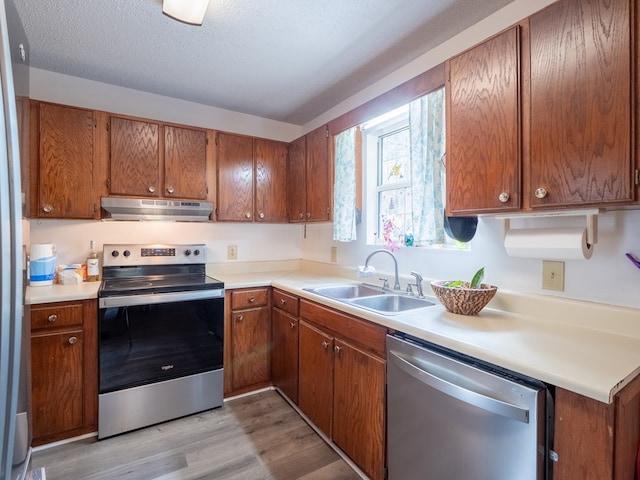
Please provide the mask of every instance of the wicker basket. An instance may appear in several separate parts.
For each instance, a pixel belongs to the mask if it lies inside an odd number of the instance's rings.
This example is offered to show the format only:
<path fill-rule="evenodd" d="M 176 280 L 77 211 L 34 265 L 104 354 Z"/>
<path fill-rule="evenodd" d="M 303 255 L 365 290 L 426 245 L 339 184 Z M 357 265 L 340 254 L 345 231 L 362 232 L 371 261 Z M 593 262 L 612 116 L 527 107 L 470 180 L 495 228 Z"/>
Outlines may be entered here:
<path fill-rule="evenodd" d="M 481 288 L 468 288 L 468 282 L 456 287 L 450 287 L 443 285 L 449 283 L 448 281 L 433 281 L 431 285 L 432 290 L 438 299 L 449 312 L 464 315 L 476 315 L 485 307 L 494 296 L 497 290 L 496 286 L 485 284 L 481 284 Z"/>

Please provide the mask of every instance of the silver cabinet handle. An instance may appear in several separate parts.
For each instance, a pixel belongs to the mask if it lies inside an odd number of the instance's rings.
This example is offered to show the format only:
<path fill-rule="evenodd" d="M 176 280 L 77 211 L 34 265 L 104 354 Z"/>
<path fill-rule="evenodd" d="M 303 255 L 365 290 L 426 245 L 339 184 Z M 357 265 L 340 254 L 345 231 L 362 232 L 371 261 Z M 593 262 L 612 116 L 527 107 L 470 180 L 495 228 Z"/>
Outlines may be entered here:
<path fill-rule="evenodd" d="M 329 343 L 325 341 L 322 342 L 322 347 L 325 349 L 327 349 L 329 345 Z"/>
<path fill-rule="evenodd" d="M 46 213 L 50 213 L 54 210 L 53 209 L 52 205 L 49 204 L 45 204 L 43 207 L 43 211 Z"/>
<path fill-rule="evenodd" d="M 68 339 L 68 343 L 71 345 L 73 345 L 77 343 L 78 339 L 76 336 L 73 336 Z"/>
<path fill-rule="evenodd" d="M 309 212 L 308 211 L 306 215 L 307 219 L 310 219 L 311 217 L 311 213 Z"/>
<path fill-rule="evenodd" d="M 299 219 L 304 219 L 304 215 L 303 213 L 299 213 Z"/>
<path fill-rule="evenodd" d="M 541 199 L 547 196 L 547 192 L 548 193 L 546 189 L 542 187 L 540 187 L 536 189 L 534 193 L 536 197 L 536 198 Z"/>
<path fill-rule="evenodd" d="M 295 328 L 295 324 L 294 322 L 290 322 L 290 328 L 293 329 Z"/>
<path fill-rule="evenodd" d="M 529 423 L 529 410 L 485 395 L 465 388 L 450 382 L 420 368 L 410 362 L 395 352 L 390 351 L 388 355 L 390 361 L 404 372 L 421 382 L 447 395 L 473 406 L 496 414 L 501 416 L 525 423 Z"/>
<path fill-rule="evenodd" d="M 255 303 L 256 300 L 254 296 L 251 296 L 248 300 L 249 303 Z"/>
<path fill-rule="evenodd" d="M 167 191 L 169 194 L 173 194 L 174 192 L 174 188 L 171 186 L 170 185 L 167 189 Z"/>
<path fill-rule="evenodd" d="M 510 197 L 508 193 L 506 192 L 501 192 L 498 198 L 501 203 L 507 203 Z"/>
<path fill-rule="evenodd" d="M 244 315 L 237 315 L 236 320 L 238 321 L 242 321 L 244 317 L 242 316 Z"/>
<path fill-rule="evenodd" d="M 262 213 L 258 213 L 260 214 L 258 215 L 260 219 L 264 219 L 265 218 L 265 214 L 261 212 Z"/>
<path fill-rule="evenodd" d="M 340 354 L 341 350 L 342 350 L 341 347 L 340 347 L 336 345 L 334 348 L 334 350 L 336 354 Z"/>
<path fill-rule="evenodd" d="M 148 190 L 150 193 L 154 193 L 156 189 L 155 186 L 150 186 L 149 185 Z"/>
<path fill-rule="evenodd" d="M 280 301 L 281 305 L 285 305 L 286 304 L 286 300 L 283 298 L 281 298 Z"/>
<path fill-rule="evenodd" d="M 48 316 L 48 321 L 52 323 L 56 321 L 58 317 L 57 314 L 52 314 Z"/>
<path fill-rule="evenodd" d="M 251 219 L 251 214 L 250 212 L 246 212 L 245 214 L 245 218 L 249 219 L 250 217 Z"/>

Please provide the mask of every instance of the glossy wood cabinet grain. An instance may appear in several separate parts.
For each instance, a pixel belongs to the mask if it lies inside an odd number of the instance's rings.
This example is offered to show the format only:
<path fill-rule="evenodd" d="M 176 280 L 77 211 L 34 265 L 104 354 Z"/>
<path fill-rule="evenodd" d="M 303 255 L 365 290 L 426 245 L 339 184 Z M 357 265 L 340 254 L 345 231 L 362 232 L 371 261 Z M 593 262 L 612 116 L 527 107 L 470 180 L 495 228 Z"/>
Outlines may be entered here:
<path fill-rule="evenodd" d="M 385 328 L 303 299 L 300 302 L 299 355 L 299 384 L 298 405 L 305 415 L 322 431 L 372 479 L 384 479 L 386 422 L 385 418 L 386 392 Z"/>
<path fill-rule="evenodd" d="M 332 170 L 329 143 L 328 126 L 322 126 L 289 144 L 289 154 L 287 164 L 287 185 L 288 195 L 287 206 L 289 222 L 318 222 L 331 220 L 332 190 Z"/>
<path fill-rule="evenodd" d="M 298 298 L 283 291 L 273 288 L 272 293 L 272 338 L 271 361 L 271 376 L 273 384 L 293 402 L 298 404 L 298 362 L 299 340 Z"/>
<path fill-rule="evenodd" d="M 31 363 L 32 385 L 33 438 L 33 446 L 64 439 L 95 431 L 97 426 L 98 378 L 97 332 L 97 301 L 92 299 L 83 301 L 75 301 L 36 305 L 29 307 L 31 322 Z"/>
<path fill-rule="evenodd" d="M 452 214 L 472 214 L 493 211 L 516 210 L 520 208 L 520 192 L 521 170 L 519 75 L 520 54 L 519 50 L 520 28 L 514 27 L 448 61 L 447 108 L 447 151 L 446 155 L 447 209 Z"/>
<path fill-rule="evenodd" d="M 636 460 L 640 443 L 640 377 L 637 377 L 617 394 L 611 404 L 606 404 L 560 388 L 555 389 L 555 429 L 554 450 L 558 455 L 558 460 L 553 466 L 553 480 L 626 480 L 635 478 Z"/>
<path fill-rule="evenodd" d="M 287 144 L 277 141 L 219 132 L 216 139 L 217 149 L 217 217 L 218 221 L 286 223 L 286 160 Z"/>
<path fill-rule="evenodd" d="M 148 120 L 124 117 L 111 116 L 109 122 L 110 153 L 109 160 L 109 194 L 114 195 L 204 200 L 207 198 L 207 136 L 205 130 L 165 124 Z"/>
<path fill-rule="evenodd" d="M 259 287 L 261 288 L 235 289 L 227 292 L 226 304 L 230 305 L 230 309 L 225 319 L 225 396 L 240 393 L 269 385 L 271 381 L 270 349 L 271 337 L 271 315 L 269 297 L 269 287 Z"/>
<path fill-rule="evenodd" d="M 31 100 L 29 110 L 29 186 L 27 215 L 31 218 L 47 218 L 98 219 L 100 214 L 99 175 L 98 163 L 100 153 L 96 136 L 98 118 L 97 111 Z"/>
<path fill-rule="evenodd" d="M 530 83 L 531 125 L 529 182 L 531 189 L 528 199 L 532 208 L 590 205 L 603 205 L 632 202 L 634 196 L 631 149 L 632 107 L 632 13 L 630 0 L 560 0 L 529 18 L 531 62 Z"/>

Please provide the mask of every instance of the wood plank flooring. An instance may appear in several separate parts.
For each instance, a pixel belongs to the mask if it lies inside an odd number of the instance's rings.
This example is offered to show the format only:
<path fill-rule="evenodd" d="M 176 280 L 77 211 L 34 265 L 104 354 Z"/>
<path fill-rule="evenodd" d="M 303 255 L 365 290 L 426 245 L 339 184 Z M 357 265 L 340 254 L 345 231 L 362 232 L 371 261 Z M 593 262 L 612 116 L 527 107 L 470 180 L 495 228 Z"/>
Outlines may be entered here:
<path fill-rule="evenodd" d="M 276 391 L 265 391 L 256 394 L 231 400 L 220 408 L 99 441 L 94 438 L 71 443 L 36 452 L 32 456 L 32 468 L 46 467 L 46 480 L 257 480 L 261 479 L 284 480 L 355 480 L 361 478 L 336 452 L 332 450 Z"/>

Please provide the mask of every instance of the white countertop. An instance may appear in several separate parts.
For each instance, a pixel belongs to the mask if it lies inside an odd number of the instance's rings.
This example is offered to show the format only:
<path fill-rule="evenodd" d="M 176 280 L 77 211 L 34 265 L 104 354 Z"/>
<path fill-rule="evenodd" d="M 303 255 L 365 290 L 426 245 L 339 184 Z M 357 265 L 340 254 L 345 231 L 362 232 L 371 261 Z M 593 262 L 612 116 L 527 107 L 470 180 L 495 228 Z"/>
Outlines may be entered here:
<path fill-rule="evenodd" d="M 226 289 L 266 286 L 271 285 L 297 295 L 360 317 L 392 329 L 397 330 L 580 394 L 605 403 L 611 403 L 615 394 L 640 373 L 640 311 L 584 302 L 523 297 L 517 300 L 523 308 L 506 311 L 486 307 L 478 316 L 465 316 L 448 313 L 441 305 L 398 315 L 382 315 L 308 292 L 304 288 L 357 281 L 334 276 L 298 271 L 265 271 L 250 273 L 219 273 L 214 276 L 225 282 Z M 26 303 L 32 304 L 92 298 L 97 296 L 99 281 L 80 285 L 65 286 L 31 287 L 27 288 Z M 507 293 L 489 305 L 510 306 L 517 304 Z"/>

